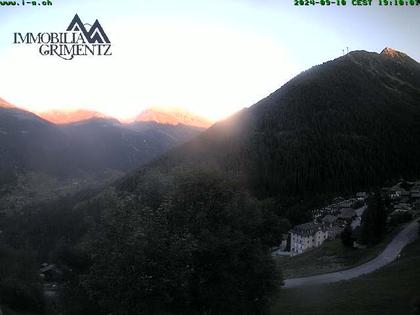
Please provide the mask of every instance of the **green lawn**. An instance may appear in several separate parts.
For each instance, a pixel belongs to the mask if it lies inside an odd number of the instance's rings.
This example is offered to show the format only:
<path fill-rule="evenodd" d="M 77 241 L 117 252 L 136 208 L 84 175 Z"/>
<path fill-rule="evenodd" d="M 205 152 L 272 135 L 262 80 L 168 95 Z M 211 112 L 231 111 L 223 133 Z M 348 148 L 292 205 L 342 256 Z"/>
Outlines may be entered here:
<path fill-rule="evenodd" d="M 418 240 L 404 250 L 399 260 L 376 272 L 355 280 L 326 285 L 321 285 L 312 287 L 296 289 L 282 289 L 276 302 L 272 309 L 272 315 L 288 314 L 299 315 L 320 314 L 355 315 L 376 314 L 380 315 L 419 314 L 414 311 L 416 303 L 420 305 L 420 240 Z"/>
<path fill-rule="evenodd" d="M 377 245 L 366 249 L 360 249 L 348 248 L 343 246 L 340 239 L 325 242 L 322 246 L 305 253 L 292 257 L 275 257 L 282 271 L 284 278 L 290 278 L 321 274 L 345 269 L 357 265 L 361 264 L 377 256 L 392 239 L 401 229 L 403 227 L 399 227 L 388 234 L 384 241 Z"/>

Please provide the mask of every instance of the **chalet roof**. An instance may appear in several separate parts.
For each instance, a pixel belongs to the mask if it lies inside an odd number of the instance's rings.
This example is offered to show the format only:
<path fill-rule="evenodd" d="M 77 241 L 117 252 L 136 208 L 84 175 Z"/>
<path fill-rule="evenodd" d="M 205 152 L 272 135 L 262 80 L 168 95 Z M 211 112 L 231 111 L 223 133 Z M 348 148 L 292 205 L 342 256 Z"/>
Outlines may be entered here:
<path fill-rule="evenodd" d="M 340 215 L 339 213 L 338 218 L 345 219 L 350 219 L 356 216 L 358 216 L 357 215 L 356 211 L 352 208 L 343 208 L 342 210 L 341 208 Z"/>
<path fill-rule="evenodd" d="M 335 222 L 337 219 L 337 217 L 333 215 L 327 214 L 329 215 L 327 215 L 321 220 L 325 223 L 331 224 Z"/>
<path fill-rule="evenodd" d="M 43 266 L 40 270 L 39 269 L 40 273 L 44 273 L 49 271 L 52 270 L 56 269 L 56 267 L 53 263 L 52 265 Z"/>
<path fill-rule="evenodd" d="M 342 201 L 339 205 L 340 206 L 345 208 L 350 207 L 354 204 L 355 200 L 353 199 L 350 199 Z"/>
<path fill-rule="evenodd" d="M 294 234 L 296 234 L 304 236 L 309 236 L 313 235 L 317 232 L 321 230 L 322 231 L 326 231 L 325 227 L 321 224 L 314 223 L 310 222 L 311 223 L 307 223 L 299 225 L 294 226 L 291 232 Z"/>
<path fill-rule="evenodd" d="M 336 235 L 342 232 L 344 228 L 340 227 L 340 226 L 335 225 L 333 226 L 330 228 L 329 227 L 329 232 L 334 235 L 334 234 Z"/>
<path fill-rule="evenodd" d="M 420 198 L 420 191 L 416 189 L 417 190 L 411 190 L 411 197 L 414 198 Z"/>

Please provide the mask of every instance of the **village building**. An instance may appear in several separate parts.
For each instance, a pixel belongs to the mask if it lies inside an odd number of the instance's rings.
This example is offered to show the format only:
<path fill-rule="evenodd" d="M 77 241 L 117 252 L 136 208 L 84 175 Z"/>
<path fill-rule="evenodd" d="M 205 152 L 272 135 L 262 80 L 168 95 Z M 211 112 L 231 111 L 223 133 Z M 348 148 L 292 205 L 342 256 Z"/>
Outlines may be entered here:
<path fill-rule="evenodd" d="M 46 281 L 50 281 L 49 282 L 53 281 L 57 281 L 61 280 L 63 273 L 56 265 L 52 264 L 43 263 L 39 271 L 40 275 L 40 277 Z"/>
<path fill-rule="evenodd" d="M 356 213 L 355 209 L 351 208 L 344 208 L 342 209 L 341 210 L 339 216 L 338 214 L 338 219 L 342 224 L 346 224 L 352 221 L 353 221 L 354 218 L 357 217 L 357 213 Z"/>
<path fill-rule="evenodd" d="M 335 203 L 339 203 L 345 200 L 344 198 L 340 196 L 341 197 L 338 197 L 334 198 L 332 202 Z"/>
<path fill-rule="evenodd" d="M 410 197 L 411 194 L 410 191 L 402 190 L 400 191 L 401 197 Z"/>
<path fill-rule="evenodd" d="M 352 208 L 356 201 L 355 199 L 347 199 L 349 200 L 345 200 L 339 203 L 339 206 L 342 208 Z"/>
<path fill-rule="evenodd" d="M 329 228 L 328 229 L 328 239 L 330 240 L 334 240 L 338 237 L 339 237 L 342 232 L 344 229 L 344 228 L 337 225 L 334 225 Z"/>
<path fill-rule="evenodd" d="M 393 210 L 395 211 L 399 211 L 403 212 L 404 211 L 408 211 L 412 210 L 412 206 L 410 204 L 406 203 L 405 203 L 399 202 L 401 203 L 397 203 L 393 205 Z"/>
<path fill-rule="evenodd" d="M 386 187 L 382 188 L 382 192 L 389 198 L 392 200 L 398 200 L 401 198 L 401 194 L 403 189 L 399 187 L 399 184 L 398 184 L 394 186 L 389 188 L 390 187 Z"/>
<path fill-rule="evenodd" d="M 390 190 L 388 195 L 391 200 L 397 200 L 401 198 L 401 190 Z"/>
<path fill-rule="evenodd" d="M 322 219 L 322 223 L 324 223 L 326 225 L 331 227 L 332 225 L 336 223 L 337 219 L 337 217 L 333 215 L 329 214 L 327 215 Z"/>
<path fill-rule="evenodd" d="M 411 190 L 410 192 L 412 201 L 413 200 L 419 200 L 420 198 L 420 190 L 415 189 L 417 190 Z"/>
<path fill-rule="evenodd" d="M 368 198 L 368 193 L 366 192 L 358 192 L 356 195 L 357 200 L 360 201 L 366 202 L 366 201 Z"/>
<path fill-rule="evenodd" d="M 295 226 L 290 232 L 290 251 L 294 254 L 299 254 L 304 252 L 312 248 L 319 247 L 324 241 L 328 239 L 328 231 L 326 227 L 322 224 L 312 223 L 306 223 L 299 225 Z"/>
<path fill-rule="evenodd" d="M 409 203 L 411 195 L 410 191 L 402 190 L 401 190 L 400 194 L 400 198 L 399 200 L 404 203 Z"/>

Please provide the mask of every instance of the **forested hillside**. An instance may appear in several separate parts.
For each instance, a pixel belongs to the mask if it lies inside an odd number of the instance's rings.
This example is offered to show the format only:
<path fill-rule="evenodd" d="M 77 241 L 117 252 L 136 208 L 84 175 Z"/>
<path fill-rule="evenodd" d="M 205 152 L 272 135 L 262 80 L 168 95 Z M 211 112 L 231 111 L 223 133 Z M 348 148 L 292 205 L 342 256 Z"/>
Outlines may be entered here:
<path fill-rule="evenodd" d="M 408 56 L 387 48 L 380 54 L 363 51 L 355 51 L 337 59 L 312 68 L 291 80 L 280 89 L 250 108 L 242 111 L 230 118 L 217 124 L 189 143 L 174 150 L 121 184 L 123 190 L 135 189 L 136 183 L 148 169 L 159 169 L 164 173 L 176 166 L 192 167 L 211 165 L 223 170 L 227 176 L 236 178 L 258 198 L 274 198 L 286 209 L 300 203 L 321 200 L 325 196 L 351 192 L 383 183 L 388 180 L 402 177 L 410 178 L 420 174 L 420 65 Z"/>
<path fill-rule="evenodd" d="M 0 210 L 20 209 L 24 204 L 57 198 L 85 189 L 101 186 L 115 180 L 129 171 L 135 169 L 157 157 L 171 148 L 193 138 L 200 133 L 203 129 L 182 125 L 167 125 L 151 122 L 138 122 L 127 125 L 122 124 L 114 119 L 94 118 L 74 123 L 58 125 L 49 122 L 30 112 L 14 107 L 4 101 L 0 103 Z"/>
<path fill-rule="evenodd" d="M 35 250 L 37 257 L 53 259 L 69 271 L 64 278 L 58 307 L 63 314 L 250 314 L 268 314 L 270 304 L 278 289 L 282 278 L 272 259 L 271 252 L 294 223 L 310 220 L 307 209 L 329 197 L 369 188 L 399 177 L 419 177 L 420 171 L 420 65 L 406 55 L 389 49 L 380 54 L 357 51 L 306 71 L 260 102 L 215 125 L 189 142 L 174 149 L 111 186 L 94 198 L 95 191 L 77 200 L 62 200 L 57 203 L 24 209 L 25 218 L 42 218 L 46 223 L 41 229 L 37 220 L 21 220 L 17 214 L 4 221 L 3 242 L 28 250 Z M 90 129 L 81 125 L 76 128 L 88 148 L 92 144 Z M 38 240 L 49 239 L 44 248 L 25 240 Z"/>

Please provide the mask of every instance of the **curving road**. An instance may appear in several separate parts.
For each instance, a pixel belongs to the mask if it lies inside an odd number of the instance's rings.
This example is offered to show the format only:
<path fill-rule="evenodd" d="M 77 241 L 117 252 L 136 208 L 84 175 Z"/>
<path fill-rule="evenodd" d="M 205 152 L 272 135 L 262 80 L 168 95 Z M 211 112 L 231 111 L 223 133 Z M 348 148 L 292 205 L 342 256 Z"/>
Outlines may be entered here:
<path fill-rule="evenodd" d="M 366 263 L 353 268 L 341 271 L 307 277 L 289 279 L 285 279 L 283 288 L 293 288 L 311 285 L 314 285 L 330 283 L 356 278 L 362 275 L 370 273 L 390 263 L 396 259 L 404 247 L 416 239 L 418 234 L 419 225 L 416 220 L 409 224 L 398 234 L 394 238 L 387 246 L 383 252 L 375 258 Z"/>

